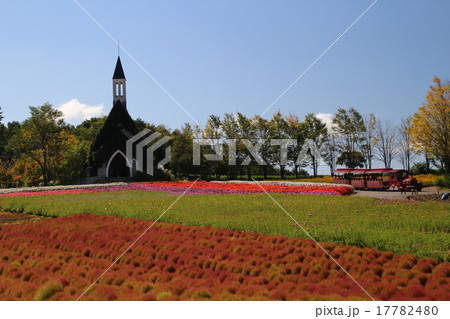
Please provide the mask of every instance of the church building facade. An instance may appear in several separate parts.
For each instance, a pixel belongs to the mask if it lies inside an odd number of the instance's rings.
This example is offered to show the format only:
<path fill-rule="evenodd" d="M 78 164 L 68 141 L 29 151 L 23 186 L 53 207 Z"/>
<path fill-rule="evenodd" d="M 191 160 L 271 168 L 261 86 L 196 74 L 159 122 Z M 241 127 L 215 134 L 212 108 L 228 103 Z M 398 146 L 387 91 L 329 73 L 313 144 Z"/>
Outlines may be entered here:
<path fill-rule="evenodd" d="M 135 165 L 127 166 L 126 149 L 126 141 L 138 132 L 133 120 L 129 114 L 127 109 L 126 90 L 126 80 L 120 57 L 118 57 L 113 77 L 113 106 L 106 120 L 104 125 L 97 136 L 91 147 L 89 158 L 88 178 L 89 182 L 97 182 L 99 181 L 125 179 L 134 177 L 136 173 Z"/>

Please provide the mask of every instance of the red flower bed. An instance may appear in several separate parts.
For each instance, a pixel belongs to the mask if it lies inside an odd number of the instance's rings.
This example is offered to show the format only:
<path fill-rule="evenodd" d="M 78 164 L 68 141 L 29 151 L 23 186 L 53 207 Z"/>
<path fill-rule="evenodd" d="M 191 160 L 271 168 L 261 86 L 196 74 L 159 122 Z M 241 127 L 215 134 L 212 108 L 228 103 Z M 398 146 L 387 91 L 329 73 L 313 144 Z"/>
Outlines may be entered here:
<path fill-rule="evenodd" d="M 84 193 L 113 192 L 123 190 L 138 190 L 160 192 L 181 193 L 187 188 L 191 186 L 194 182 L 146 182 L 142 183 L 131 183 L 127 185 L 119 186 L 108 186 L 94 187 L 75 189 L 49 190 L 43 190 L 37 189 L 32 192 L 21 192 L 0 194 L 0 197 L 16 197 L 14 196 L 24 197 L 48 195 L 59 195 Z M 250 183 L 229 183 L 207 182 L 198 181 L 193 186 L 186 194 L 188 195 L 201 194 L 228 194 L 262 193 L 264 192 L 259 185 Z M 262 187 L 268 192 L 273 192 L 293 194 L 338 195 L 348 195 L 354 191 L 349 187 L 335 186 L 297 186 L 275 185 L 263 184 Z"/>
<path fill-rule="evenodd" d="M 207 227 L 184 226 L 173 224 L 156 223 L 127 254 L 101 278 L 85 296 L 83 300 L 314 300 L 368 300 L 368 296 L 321 250 L 312 241 Z M 149 226 L 149 222 L 130 218 L 83 215 L 74 216 L 13 225 L 0 225 L 0 300 L 27 300 L 36 299 L 59 300 L 74 300 Z M 324 247 L 376 300 L 450 300 L 450 266 L 446 263 L 439 264 L 432 258 L 417 258 L 408 254 L 398 255 L 373 249 L 323 243 Z"/>
<path fill-rule="evenodd" d="M 89 193 L 97 191 L 94 189 L 68 189 L 66 190 L 50 190 L 44 191 L 26 192 L 10 193 L 4 194 L 0 194 L 0 197 L 13 197 L 17 196 L 26 197 L 36 196 L 49 195 L 61 195 L 70 194 Z"/>
<path fill-rule="evenodd" d="M 264 192 L 261 187 L 268 192 L 286 193 L 313 194 L 324 194 L 347 195 L 352 193 L 352 189 L 348 187 L 334 186 L 296 186 L 276 185 L 264 184 L 260 186 L 255 183 L 229 183 L 207 182 L 199 181 L 194 184 L 192 188 L 199 189 L 206 189 L 229 190 L 244 192 Z M 168 187 L 187 188 L 192 185 L 193 182 L 153 182 L 151 183 L 140 183 L 142 184 Z"/>

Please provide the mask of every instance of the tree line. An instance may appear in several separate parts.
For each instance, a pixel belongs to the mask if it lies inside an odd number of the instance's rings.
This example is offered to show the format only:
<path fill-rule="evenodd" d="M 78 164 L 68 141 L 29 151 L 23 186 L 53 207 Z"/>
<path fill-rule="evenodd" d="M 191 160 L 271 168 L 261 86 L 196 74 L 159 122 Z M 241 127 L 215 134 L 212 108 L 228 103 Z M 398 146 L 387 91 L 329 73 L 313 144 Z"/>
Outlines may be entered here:
<path fill-rule="evenodd" d="M 271 175 L 278 175 L 283 179 L 288 175 L 298 176 L 307 174 L 305 168 L 310 167 L 316 177 L 321 160 L 332 172 L 339 166 L 350 168 L 373 168 L 375 160 L 383 163 L 384 167 L 391 167 L 394 160 L 398 160 L 404 169 L 411 169 L 415 158 L 420 154 L 425 154 L 425 169 L 436 167 L 448 176 L 450 172 L 450 130 L 449 81 L 443 82 L 438 78 L 434 78 L 425 102 L 413 115 L 403 118 L 397 125 L 388 120 L 378 118 L 373 114 L 363 115 L 354 108 L 338 108 L 329 127 L 312 112 L 301 119 L 295 114 L 284 115 L 278 111 L 269 120 L 258 116 L 248 117 L 241 113 L 227 113 L 222 116 L 210 115 L 204 127 L 193 126 L 187 122 L 179 129 L 171 130 L 163 125 L 157 126 L 138 119 L 133 122 L 139 131 L 147 128 L 171 137 L 171 161 L 165 169 L 166 173 L 176 178 L 199 177 L 206 180 L 225 178 L 234 179 L 244 177 L 250 179 L 256 175 L 266 179 Z M 88 168 L 90 148 L 107 117 L 91 118 L 76 126 L 65 123 L 61 112 L 47 103 L 38 107 L 30 106 L 30 117 L 22 122 L 13 121 L 6 124 L 2 123 L 3 116 L 0 107 L 0 182 L 3 187 L 58 183 L 62 184 L 77 183 Z M 230 148 L 225 142 L 223 161 L 207 161 L 202 154 L 215 154 L 214 142 L 235 139 L 235 148 Z M 201 148 L 202 155 L 200 165 L 193 165 L 193 144 L 196 139 L 205 139 L 213 142 Z M 274 142 L 283 139 L 295 140 L 297 145 L 289 145 L 287 149 L 287 163 L 280 159 L 280 148 L 273 146 Z M 253 154 L 248 148 L 257 144 L 257 154 Z M 265 165 L 260 165 L 254 160 L 257 155 Z M 227 161 L 230 156 L 234 157 L 233 166 Z M 305 153 L 300 163 L 298 159 L 301 152 Z M 139 178 L 152 178 L 141 173 Z"/>
<path fill-rule="evenodd" d="M 363 168 L 372 169 L 375 159 L 385 167 L 393 167 L 393 160 L 398 160 L 404 169 L 410 170 L 413 166 L 413 161 L 423 154 L 425 159 L 425 163 L 416 163 L 415 167 L 422 172 L 431 172 L 433 167 L 448 176 L 450 172 L 450 117 L 449 96 L 450 88 L 449 81 L 443 82 L 436 76 L 423 104 L 414 115 L 404 117 L 396 124 L 389 120 L 377 118 L 374 114 L 363 115 L 354 108 L 338 108 L 332 119 L 330 127 L 314 114 L 307 114 L 302 121 L 296 114 L 283 115 L 277 111 L 269 120 L 256 116 L 249 118 L 241 113 L 227 113 L 222 117 L 210 115 L 203 129 L 195 128 L 188 124 L 173 133 L 173 141 L 171 171 L 176 177 L 187 177 L 191 175 L 198 175 L 203 178 L 227 176 L 230 179 L 236 179 L 239 175 L 246 174 L 249 180 L 255 174 L 267 179 L 268 174 L 276 173 L 283 179 L 287 170 L 297 178 L 304 172 L 303 168 L 310 167 L 316 177 L 320 158 L 329 168 L 331 173 L 339 166 L 349 168 Z M 210 163 L 203 158 L 200 167 L 192 167 L 192 152 L 185 151 L 192 149 L 192 141 L 198 138 L 216 140 L 237 140 L 237 145 L 235 151 L 236 165 L 229 165 L 227 158 L 229 148 L 224 144 L 224 160 Z M 292 139 L 297 141 L 297 145 L 288 147 L 288 164 L 283 166 L 280 162 L 279 148 L 271 147 L 271 140 Z M 249 141 L 253 146 L 259 143 L 258 156 L 268 165 L 258 165 L 255 160 L 247 164 L 244 160 L 251 154 L 243 140 Z M 204 154 L 214 154 L 214 146 L 204 146 Z M 305 151 L 306 145 L 306 155 L 301 163 L 297 162 L 300 152 Z"/>

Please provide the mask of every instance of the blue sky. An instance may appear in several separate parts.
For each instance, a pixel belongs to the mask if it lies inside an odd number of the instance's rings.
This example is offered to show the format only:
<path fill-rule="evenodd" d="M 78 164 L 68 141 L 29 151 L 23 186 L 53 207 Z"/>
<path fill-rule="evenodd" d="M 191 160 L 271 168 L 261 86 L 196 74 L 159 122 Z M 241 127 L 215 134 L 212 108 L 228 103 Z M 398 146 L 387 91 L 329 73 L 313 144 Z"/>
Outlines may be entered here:
<path fill-rule="evenodd" d="M 315 1 L 96 1 L 78 0 L 82 4 L 192 115 L 203 125 L 210 114 L 222 115 L 226 112 L 241 112 L 249 116 L 261 113 L 374 1 L 369 0 Z M 379 0 L 372 8 L 265 116 L 269 117 L 277 110 L 296 113 L 302 118 L 306 113 L 334 113 L 338 107 L 356 107 L 362 114 L 375 113 L 382 118 L 399 119 L 415 112 L 422 103 L 434 75 L 448 80 L 450 72 L 450 18 L 450 1 Z M 58 107 L 70 101 L 74 114 L 94 115 L 102 111 L 107 115 L 112 105 L 112 76 L 117 56 L 117 45 L 71 0 L 33 1 L 2 1 L 0 13 L 0 100 L 5 122 L 15 120 L 21 121 L 29 116 L 28 105 L 41 105 L 47 101 Z M 127 80 L 127 101 L 130 114 L 156 124 L 164 124 L 173 129 L 192 121 L 123 51 L 121 57 Z M 81 123 L 81 118 L 72 118 L 68 122 Z"/>

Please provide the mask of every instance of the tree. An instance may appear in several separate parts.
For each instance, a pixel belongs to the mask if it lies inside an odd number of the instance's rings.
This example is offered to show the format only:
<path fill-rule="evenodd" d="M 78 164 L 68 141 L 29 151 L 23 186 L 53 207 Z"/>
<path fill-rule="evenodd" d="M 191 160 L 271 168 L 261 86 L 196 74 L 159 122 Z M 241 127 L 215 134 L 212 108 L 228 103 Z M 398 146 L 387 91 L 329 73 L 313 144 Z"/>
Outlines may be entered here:
<path fill-rule="evenodd" d="M 20 122 L 14 121 L 13 122 L 9 122 L 6 126 L 0 123 L 0 161 L 3 162 L 4 166 L 7 167 L 11 166 L 14 158 L 14 152 L 7 147 L 10 140 L 13 136 L 19 133 L 21 126 Z"/>
<path fill-rule="evenodd" d="M 288 130 L 289 126 L 288 123 L 281 113 L 282 112 L 278 111 L 272 117 L 269 123 L 271 130 L 272 134 L 271 139 L 278 139 L 282 140 L 288 138 Z M 284 179 L 285 167 L 286 166 L 283 162 L 281 156 L 281 148 L 274 147 L 271 156 L 273 164 L 279 166 L 280 170 L 280 175 L 281 179 Z"/>
<path fill-rule="evenodd" d="M 204 138 L 212 141 L 213 145 L 210 147 L 208 147 L 208 152 L 212 154 L 215 153 L 215 149 L 217 145 L 221 143 L 221 139 L 223 138 L 223 134 L 221 128 L 221 120 L 219 116 L 214 115 L 210 115 L 208 119 L 205 127 L 203 131 Z M 220 180 L 220 176 L 222 172 L 223 168 L 223 161 L 216 161 L 213 163 L 207 163 L 207 167 L 213 167 L 213 170 L 216 176 L 216 179 Z"/>
<path fill-rule="evenodd" d="M 448 80 L 444 83 L 437 77 L 433 78 L 434 85 L 430 86 L 430 91 L 427 93 L 425 102 L 413 116 L 410 130 L 412 147 L 416 150 L 429 153 L 433 157 L 437 158 L 441 162 L 446 175 L 450 175 L 450 83 Z"/>
<path fill-rule="evenodd" d="M 226 113 L 221 123 L 221 127 L 223 134 L 224 138 L 231 140 L 237 140 L 239 137 L 239 128 L 238 124 L 234 115 L 230 113 Z M 235 164 L 229 165 L 229 179 L 237 179 L 237 163 Z M 230 154 L 231 149 L 226 144 L 224 147 L 225 158 L 229 158 L 230 155 L 236 158 L 237 154 Z"/>
<path fill-rule="evenodd" d="M 299 117 L 294 114 L 289 114 L 286 118 L 288 125 L 288 137 L 297 141 L 297 145 L 288 147 L 288 158 L 289 162 L 293 164 L 295 176 L 298 180 L 300 171 L 300 167 L 304 167 L 308 164 L 302 163 L 298 163 L 298 158 L 302 151 L 303 145 L 304 145 L 307 133 L 307 128 L 305 123 L 300 122 Z"/>
<path fill-rule="evenodd" d="M 338 152 L 337 137 L 337 133 L 331 128 L 328 133 L 324 145 L 322 153 L 322 156 L 326 164 L 329 166 L 331 175 L 333 176 L 333 173 L 336 168 L 337 162 Z"/>
<path fill-rule="evenodd" d="M 8 143 L 8 148 L 14 151 L 18 156 L 23 156 L 28 158 L 35 162 L 39 168 L 43 179 L 44 185 L 48 185 L 51 180 L 56 177 L 57 171 L 57 167 L 63 160 L 65 155 L 69 150 L 74 141 L 69 133 L 63 129 L 65 124 L 62 117 L 62 112 L 52 107 L 48 102 L 43 105 L 38 107 L 30 106 L 31 117 L 24 121 L 19 134 L 15 135 Z"/>
<path fill-rule="evenodd" d="M 10 178 L 9 174 L 7 172 L 7 167 L 5 164 L 5 155 L 6 151 L 5 147 L 7 143 L 8 140 L 6 136 L 6 126 L 2 123 L 1 122 L 3 118 L 1 109 L 1 105 L 0 108 L 0 186 L 1 188 L 5 187 L 3 183 L 6 185 Z"/>
<path fill-rule="evenodd" d="M 7 170 L 7 178 L 6 183 L 10 185 L 19 186 L 24 186 L 22 185 L 31 186 L 38 186 L 41 176 L 41 171 L 37 163 L 28 157 L 24 156 L 21 156 L 14 161 L 12 166 Z"/>
<path fill-rule="evenodd" d="M 194 131 L 189 123 L 185 123 L 181 130 L 175 130 L 172 135 L 172 145 L 171 160 L 170 164 L 173 172 L 177 178 L 183 177 L 188 178 L 190 173 L 194 173 L 193 160 L 193 137 Z"/>
<path fill-rule="evenodd" d="M 247 172 L 247 179 L 251 180 L 252 173 L 252 169 L 256 164 L 247 146 L 245 143 L 249 143 L 253 146 L 256 142 L 256 128 L 253 124 L 252 120 L 248 118 L 244 115 L 238 111 L 236 118 L 237 124 L 238 124 L 239 138 L 237 142 L 237 153 L 241 163 L 246 168 Z M 250 162 L 245 162 L 247 157 L 250 159 Z"/>
<path fill-rule="evenodd" d="M 89 148 L 91 141 L 87 141 L 79 140 L 76 136 L 71 134 L 66 130 L 61 130 L 60 137 L 64 143 L 61 146 L 59 154 L 54 154 L 52 160 L 54 163 L 53 167 L 55 172 L 53 177 L 58 183 L 65 184 L 74 183 L 81 175 L 83 171 L 87 166 L 87 160 L 89 152 Z"/>
<path fill-rule="evenodd" d="M 89 142 L 90 145 L 93 142 L 103 126 L 107 118 L 106 116 L 101 116 L 103 117 L 95 117 L 85 120 L 80 124 L 73 130 L 73 134 L 76 135 L 79 140 Z"/>
<path fill-rule="evenodd" d="M 352 108 L 348 110 L 341 108 L 339 108 L 334 116 L 332 120 L 333 128 L 338 135 L 337 144 L 341 155 L 338 158 L 337 164 L 344 165 L 349 168 L 363 167 L 365 160 L 361 152 L 361 146 L 364 140 L 364 134 L 366 129 L 364 123 L 364 121 L 361 115 L 356 109 Z M 363 160 L 361 166 L 361 159 Z"/>
<path fill-rule="evenodd" d="M 414 157 L 414 152 L 412 151 L 410 134 L 411 124 L 411 117 L 407 117 L 409 118 L 402 119 L 398 129 L 399 140 L 398 145 L 399 146 L 398 157 L 404 169 L 411 170 L 411 162 Z"/>
<path fill-rule="evenodd" d="M 261 146 L 259 150 L 259 154 L 262 160 L 264 161 L 265 165 L 262 165 L 263 175 L 264 179 L 267 179 L 267 174 L 270 161 L 270 139 L 273 134 L 269 121 L 259 116 L 255 115 L 252 119 L 252 124 L 255 128 L 255 139 L 260 141 L 264 141 Z"/>
<path fill-rule="evenodd" d="M 136 118 L 138 119 L 133 120 L 135 126 L 138 132 L 140 132 L 145 129 L 150 127 L 151 125 L 147 122 L 141 119 L 142 118 Z M 106 121 L 106 116 L 105 119 Z"/>
<path fill-rule="evenodd" d="M 398 151 L 397 132 L 391 122 L 387 121 L 378 121 L 376 125 L 376 135 L 377 143 L 375 146 L 375 157 L 379 160 L 384 163 L 385 168 L 391 167 L 392 160 L 398 155 Z"/>
<path fill-rule="evenodd" d="M 363 167 L 365 162 L 365 158 L 363 156 L 361 152 L 355 151 L 351 152 L 347 152 L 343 151 L 345 152 L 341 152 L 337 159 L 336 163 L 339 165 L 344 165 L 348 168 L 352 168 Z"/>
<path fill-rule="evenodd" d="M 305 125 L 306 139 L 309 140 L 308 147 L 308 154 L 310 157 L 311 162 L 311 166 L 313 169 L 313 174 L 316 178 L 318 168 L 319 160 L 318 155 L 323 152 L 322 148 L 327 138 L 327 133 L 326 124 L 312 113 L 306 115 L 304 121 Z"/>
<path fill-rule="evenodd" d="M 2 122 L 1 124 L 3 117 L 1 109 L 1 105 L 0 107 L 0 164 L 1 164 L 4 153 L 7 140 L 5 134 L 6 128 Z"/>
<path fill-rule="evenodd" d="M 374 155 L 373 153 L 374 147 L 378 142 L 375 135 L 376 124 L 377 122 L 376 118 L 374 114 L 369 114 L 364 121 L 365 126 L 364 139 L 363 145 L 361 146 L 361 150 L 364 157 L 366 161 L 365 168 L 372 169 L 372 162 Z"/>

